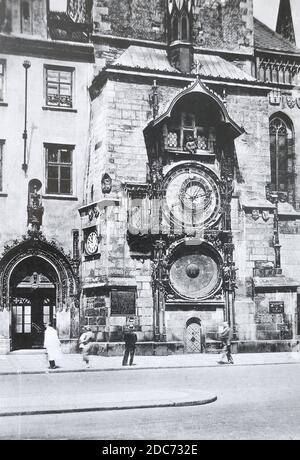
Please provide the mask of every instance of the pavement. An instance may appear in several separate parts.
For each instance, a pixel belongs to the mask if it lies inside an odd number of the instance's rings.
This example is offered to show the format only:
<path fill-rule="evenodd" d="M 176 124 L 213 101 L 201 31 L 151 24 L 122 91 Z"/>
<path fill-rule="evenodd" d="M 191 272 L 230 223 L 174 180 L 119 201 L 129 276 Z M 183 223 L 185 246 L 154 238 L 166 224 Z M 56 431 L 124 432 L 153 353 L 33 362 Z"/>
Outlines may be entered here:
<path fill-rule="evenodd" d="M 67 373 L 113 371 L 136 371 L 146 369 L 190 368 L 207 367 L 219 367 L 220 354 L 216 353 L 198 354 L 171 355 L 167 356 L 135 356 L 134 362 L 134 366 L 122 366 L 122 357 L 118 356 L 116 357 L 90 356 L 90 367 L 86 368 L 80 354 L 63 354 L 60 360 L 55 362 L 60 368 L 49 371 L 46 352 L 40 351 L 23 351 L 10 353 L 9 355 L 0 355 L 0 375 L 28 374 L 63 373 Z M 237 354 L 233 356 L 235 366 L 251 366 L 285 364 L 300 364 L 300 352 L 296 352 L 276 353 L 269 353 Z"/>
<path fill-rule="evenodd" d="M 93 412 L 152 408 L 197 406 L 209 404 L 217 401 L 218 395 L 205 391 L 173 391 L 168 389 L 154 388 L 150 391 L 144 391 L 126 392 L 126 388 L 121 392 L 114 392 L 104 393 L 100 391 L 92 394 L 88 398 L 85 387 L 77 393 L 67 392 L 59 398 L 43 389 L 43 379 L 50 379 L 55 385 L 60 375 L 69 374 L 78 375 L 76 382 L 80 380 L 82 373 L 98 373 L 94 378 L 99 378 L 101 372 L 109 371 L 127 373 L 145 370 L 158 369 L 210 368 L 222 366 L 217 362 L 221 359 L 219 354 L 205 354 L 158 356 L 136 356 L 134 366 L 122 366 L 122 357 L 112 357 L 90 356 L 90 368 L 86 369 L 80 354 L 64 354 L 58 363 L 59 369 L 49 370 L 46 355 L 43 351 L 25 353 L 21 351 L 0 357 L 0 417 L 87 412 Z M 300 365 L 300 353 L 295 351 L 290 353 L 276 353 L 244 354 L 234 355 L 234 365 L 224 365 L 228 367 L 253 366 Z M 41 391 L 33 394 L 29 391 L 30 383 L 32 378 L 41 385 Z M 16 388 L 11 392 L 6 385 L 12 385 Z M 18 376 L 15 380 L 13 376 Z"/>

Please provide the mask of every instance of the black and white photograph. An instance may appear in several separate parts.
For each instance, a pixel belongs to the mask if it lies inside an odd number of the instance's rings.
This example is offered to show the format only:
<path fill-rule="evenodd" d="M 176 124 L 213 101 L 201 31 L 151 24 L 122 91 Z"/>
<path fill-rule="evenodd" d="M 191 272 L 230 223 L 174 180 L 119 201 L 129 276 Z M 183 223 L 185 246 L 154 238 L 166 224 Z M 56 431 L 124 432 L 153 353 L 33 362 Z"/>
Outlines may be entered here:
<path fill-rule="evenodd" d="M 201 456 L 203 441 L 300 440 L 300 0 L 0 0 L 0 441 L 96 441 L 97 457 Z"/>

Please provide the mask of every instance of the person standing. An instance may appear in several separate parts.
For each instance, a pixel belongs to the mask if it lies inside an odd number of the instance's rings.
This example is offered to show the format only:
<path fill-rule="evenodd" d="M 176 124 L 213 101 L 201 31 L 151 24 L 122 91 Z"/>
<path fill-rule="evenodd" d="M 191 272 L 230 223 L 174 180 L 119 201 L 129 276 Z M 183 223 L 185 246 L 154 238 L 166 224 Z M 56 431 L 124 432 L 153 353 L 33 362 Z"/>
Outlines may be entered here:
<path fill-rule="evenodd" d="M 135 349 L 137 340 L 137 336 L 135 332 L 134 331 L 134 326 L 130 325 L 127 332 L 124 333 L 125 349 L 122 365 L 127 367 L 128 363 L 128 359 L 130 355 L 130 359 L 129 363 L 131 367 L 132 366 L 135 353 Z"/>
<path fill-rule="evenodd" d="M 49 363 L 49 369 L 57 369 L 56 361 L 61 357 L 61 343 L 60 343 L 56 329 L 54 329 L 53 324 L 52 322 L 49 322 L 46 326 L 44 337 L 44 348 L 46 348 L 48 357 L 47 356 Z"/>
<path fill-rule="evenodd" d="M 94 340 L 94 335 L 91 330 L 91 326 L 85 326 L 84 329 L 83 327 L 84 331 L 82 334 L 79 339 L 79 349 L 81 350 L 82 354 L 83 361 L 86 365 L 86 369 L 90 367 L 89 362 L 89 353 L 91 348 L 91 344 Z"/>
<path fill-rule="evenodd" d="M 220 337 L 222 344 L 222 352 L 221 361 L 218 363 L 222 364 L 226 363 L 225 358 L 226 356 L 227 358 L 227 362 L 230 364 L 234 364 L 234 362 L 231 353 L 231 352 L 232 330 L 229 325 L 228 322 L 224 322 L 223 325 L 223 329 L 220 335 Z"/>

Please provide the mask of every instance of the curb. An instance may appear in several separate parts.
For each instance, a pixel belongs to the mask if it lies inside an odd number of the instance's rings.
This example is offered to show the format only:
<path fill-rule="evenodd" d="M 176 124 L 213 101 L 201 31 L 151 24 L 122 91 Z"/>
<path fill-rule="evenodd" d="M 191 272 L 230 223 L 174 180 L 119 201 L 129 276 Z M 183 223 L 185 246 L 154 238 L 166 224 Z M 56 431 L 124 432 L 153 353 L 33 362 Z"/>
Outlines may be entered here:
<path fill-rule="evenodd" d="M 40 375 L 57 374 L 80 373 L 112 372 L 127 371 L 130 369 L 130 371 L 154 370 L 183 369 L 208 368 L 232 367 L 246 367 L 287 365 L 299 365 L 300 361 L 295 362 L 285 362 L 263 363 L 257 363 L 235 364 L 230 366 L 218 364 L 206 365 L 195 365 L 173 366 L 163 366 L 141 367 L 112 368 L 86 369 L 67 369 L 55 370 L 33 371 L 14 371 L 0 372 L 0 376 L 21 375 Z"/>
<path fill-rule="evenodd" d="M 189 407 L 207 405 L 217 401 L 217 396 L 206 399 L 193 401 L 164 403 L 132 405 L 124 406 L 90 407 L 86 408 L 70 409 L 52 409 L 46 410 L 18 411 L 6 412 L 0 413 L 0 417 L 28 416 L 39 415 L 53 415 L 58 414 L 98 412 L 116 411 L 145 409 L 162 408 Z"/>

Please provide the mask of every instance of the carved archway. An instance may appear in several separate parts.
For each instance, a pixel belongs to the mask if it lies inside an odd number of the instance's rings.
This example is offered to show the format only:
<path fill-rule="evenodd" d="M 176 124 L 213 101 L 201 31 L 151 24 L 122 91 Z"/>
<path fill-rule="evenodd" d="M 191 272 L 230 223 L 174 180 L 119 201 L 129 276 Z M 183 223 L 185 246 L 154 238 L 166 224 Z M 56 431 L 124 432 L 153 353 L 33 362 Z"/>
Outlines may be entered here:
<path fill-rule="evenodd" d="M 78 307 L 79 303 L 78 299 L 79 293 L 79 280 L 76 271 L 72 265 L 72 261 L 70 257 L 65 254 L 62 248 L 59 248 L 55 241 L 48 242 L 44 236 L 39 232 L 30 232 L 24 236 L 21 241 L 15 240 L 10 246 L 6 246 L 3 256 L 0 262 L 0 310 L 6 309 L 10 310 L 10 282 L 12 274 L 21 262 L 32 257 L 40 258 L 46 262 L 53 268 L 53 273 L 57 274 L 57 307 L 58 311 L 68 310 L 72 307 Z"/>

